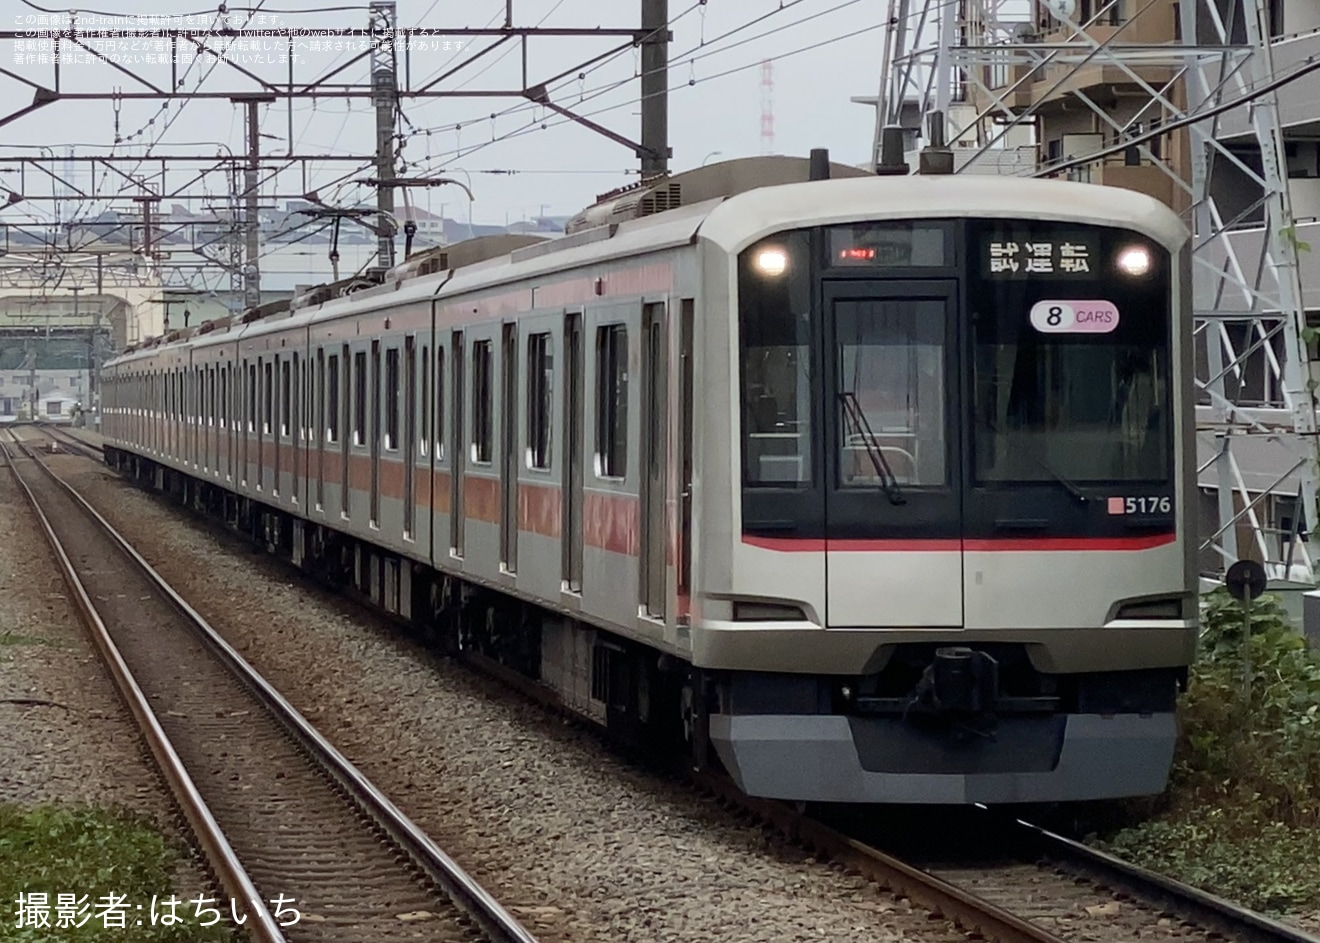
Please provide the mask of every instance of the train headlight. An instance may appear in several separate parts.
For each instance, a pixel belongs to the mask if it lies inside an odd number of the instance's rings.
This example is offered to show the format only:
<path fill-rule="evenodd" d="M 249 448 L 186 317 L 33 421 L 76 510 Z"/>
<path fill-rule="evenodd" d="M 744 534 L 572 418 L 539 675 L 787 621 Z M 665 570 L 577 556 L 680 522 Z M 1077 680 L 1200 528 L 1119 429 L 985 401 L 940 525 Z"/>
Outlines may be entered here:
<path fill-rule="evenodd" d="M 1151 256 L 1148 249 L 1138 246 L 1126 248 L 1120 251 L 1117 258 L 1117 265 L 1122 272 L 1128 275 L 1136 277 L 1147 274 L 1151 266 Z"/>
<path fill-rule="evenodd" d="M 781 248 L 767 248 L 759 251 L 755 256 L 754 263 L 756 268 L 761 274 L 773 277 L 781 275 L 786 271 L 788 260 L 787 253 Z"/>

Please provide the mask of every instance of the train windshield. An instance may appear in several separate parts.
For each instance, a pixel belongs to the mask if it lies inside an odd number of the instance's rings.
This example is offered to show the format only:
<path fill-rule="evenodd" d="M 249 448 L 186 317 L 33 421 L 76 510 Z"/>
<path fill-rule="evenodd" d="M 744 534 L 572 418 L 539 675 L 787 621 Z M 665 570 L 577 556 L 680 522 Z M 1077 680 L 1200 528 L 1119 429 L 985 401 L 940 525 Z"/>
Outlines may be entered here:
<path fill-rule="evenodd" d="M 972 342 L 972 457 L 976 483 L 1064 480 L 1071 482 L 1167 481 L 1171 473 L 1172 392 L 1170 379 L 1168 255 L 1157 246 L 1127 233 L 1044 224 L 976 224 L 970 242 L 968 301 Z"/>
<path fill-rule="evenodd" d="M 932 540 L 974 536 L 998 539 L 1006 527 L 1027 528 L 1037 537 L 1101 536 L 1127 528 L 1123 515 L 1108 515 L 1110 497 L 1170 497 L 1174 467 L 1172 255 L 1140 234 L 1117 228 L 1019 220 L 870 221 L 770 236 L 741 252 L 738 275 L 744 528 L 759 537 Z"/>

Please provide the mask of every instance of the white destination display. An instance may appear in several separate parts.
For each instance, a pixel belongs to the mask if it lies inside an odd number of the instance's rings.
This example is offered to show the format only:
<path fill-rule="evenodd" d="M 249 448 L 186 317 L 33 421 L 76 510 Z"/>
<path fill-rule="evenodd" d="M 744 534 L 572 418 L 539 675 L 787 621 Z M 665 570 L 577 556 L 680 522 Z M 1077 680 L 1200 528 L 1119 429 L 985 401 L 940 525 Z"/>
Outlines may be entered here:
<path fill-rule="evenodd" d="M 1112 302 L 1100 300 L 1045 300 L 1037 303 L 1030 309 L 1030 321 L 1037 330 L 1044 333 L 1108 333 L 1115 330 L 1119 323 L 1119 311 Z"/>

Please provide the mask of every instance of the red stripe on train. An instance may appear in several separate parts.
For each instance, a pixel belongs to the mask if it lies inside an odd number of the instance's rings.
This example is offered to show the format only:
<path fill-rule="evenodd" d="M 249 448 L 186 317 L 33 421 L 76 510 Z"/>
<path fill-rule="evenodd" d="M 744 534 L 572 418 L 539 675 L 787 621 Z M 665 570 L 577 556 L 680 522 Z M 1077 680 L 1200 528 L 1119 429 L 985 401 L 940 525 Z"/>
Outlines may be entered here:
<path fill-rule="evenodd" d="M 1066 538 L 1044 537 L 1040 538 L 893 540 L 840 539 L 828 541 L 828 548 L 832 552 L 885 552 L 889 553 L 970 551 L 975 552 L 1050 551 L 1130 551 L 1151 549 L 1173 543 L 1176 539 L 1175 533 L 1134 537 L 1088 538 Z M 770 538 L 743 536 L 743 544 L 780 552 L 824 552 L 827 548 L 827 541 L 816 538 Z"/>

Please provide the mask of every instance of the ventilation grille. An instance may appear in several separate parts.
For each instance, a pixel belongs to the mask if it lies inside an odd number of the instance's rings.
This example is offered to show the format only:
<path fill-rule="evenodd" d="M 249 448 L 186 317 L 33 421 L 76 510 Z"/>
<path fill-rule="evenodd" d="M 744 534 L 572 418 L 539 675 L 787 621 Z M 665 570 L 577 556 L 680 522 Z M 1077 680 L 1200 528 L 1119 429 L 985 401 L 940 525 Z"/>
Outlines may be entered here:
<path fill-rule="evenodd" d="M 682 205 L 681 184 L 671 183 L 652 189 L 642 198 L 637 216 L 643 217 L 677 208 Z"/>

